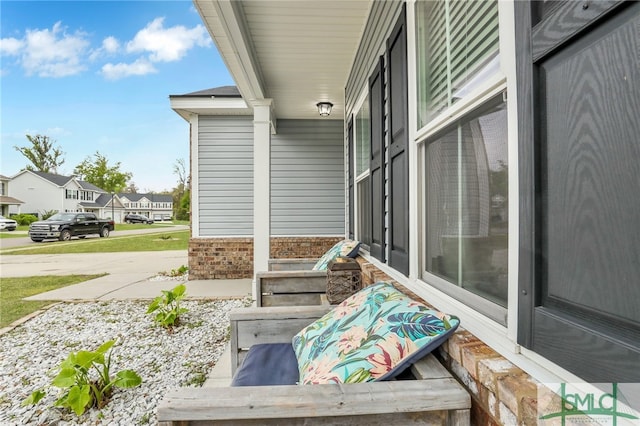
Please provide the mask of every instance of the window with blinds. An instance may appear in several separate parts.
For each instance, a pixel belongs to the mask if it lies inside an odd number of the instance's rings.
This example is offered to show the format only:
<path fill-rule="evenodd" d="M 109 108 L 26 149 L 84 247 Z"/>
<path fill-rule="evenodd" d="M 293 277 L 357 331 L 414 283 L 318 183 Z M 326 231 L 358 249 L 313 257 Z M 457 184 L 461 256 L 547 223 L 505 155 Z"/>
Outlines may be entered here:
<path fill-rule="evenodd" d="M 369 168 L 370 152 L 370 127 L 369 101 L 367 96 L 359 110 L 356 114 L 355 120 L 356 146 L 356 177 L 359 176 Z"/>
<path fill-rule="evenodd" d="M 360 107 L 355 116 L 355 131 L 356 151 L 355 155 L 356 187 L 356 211 L 357 219 L 356 238 L 360 240 L 367 249 L 371 241 L 371 192 L 369 172 L 371 143 L 369 96 L 367 95 L 364 99 Z"/>
<path fill-rule="evenodd" d="M 418 88 L 418 128 L 423 127 L 444 110 L 463 98 L 476 85 L 481 81 L 478 77 L 497 71 L 499 42 L 498 25 L 498 2 L 494 0 L 421 0 L 416 3 Z"/>

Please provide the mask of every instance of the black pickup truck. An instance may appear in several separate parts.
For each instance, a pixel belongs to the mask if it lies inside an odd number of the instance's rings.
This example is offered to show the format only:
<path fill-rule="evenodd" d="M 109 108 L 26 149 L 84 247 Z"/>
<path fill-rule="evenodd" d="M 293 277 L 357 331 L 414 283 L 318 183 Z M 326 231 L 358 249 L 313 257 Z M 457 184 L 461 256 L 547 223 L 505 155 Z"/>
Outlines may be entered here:
<path fill-rule="evenodd" d="M 110 232 L 114 230 L 115 224 L 113 220 L 100 219 L 93 213 L 82 212 L 84 213 L 58 213 L 43 221 L 33 222 L 30 226 L 29 231 L 29 235 L 32 241 L 36 242 L 40 242 L 46 239 L 58 239 L 62 241 L 68 241 L 73 235 L 84 239 L 87 235 L 96 234 L 102 237 L 108 237 Z"/>

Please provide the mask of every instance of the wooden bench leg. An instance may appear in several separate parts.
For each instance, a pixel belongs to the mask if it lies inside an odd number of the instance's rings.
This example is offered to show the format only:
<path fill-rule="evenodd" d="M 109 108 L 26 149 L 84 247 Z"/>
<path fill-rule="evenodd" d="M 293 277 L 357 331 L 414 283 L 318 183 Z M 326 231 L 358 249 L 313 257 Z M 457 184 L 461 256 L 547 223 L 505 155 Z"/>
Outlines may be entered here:
<path fill-rule="evenodd" d="M 464 409 L 462 410 L 449 410 L 448 415 L 447 424 L 450 426 L 468 426 L 470 423 L 470 409 Z"/>

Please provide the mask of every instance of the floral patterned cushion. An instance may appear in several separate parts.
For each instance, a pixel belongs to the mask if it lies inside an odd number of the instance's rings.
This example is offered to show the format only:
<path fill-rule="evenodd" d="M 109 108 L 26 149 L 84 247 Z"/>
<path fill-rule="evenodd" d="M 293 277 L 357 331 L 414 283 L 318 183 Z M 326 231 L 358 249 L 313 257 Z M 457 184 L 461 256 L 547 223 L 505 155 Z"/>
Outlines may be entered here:
<path fill-rule="evenodd" d="M 411 299 L 386 282 L 379 282 L 362 290 L 348 298 L 323 317 L 301 330 L 292 340 L 292 345 L 297 357 L 300 374 L 300 384 L 349 383 L 391 379 L 436 348 L 452 334 L 460 323 L 457 317 L 432 310 L 425 305 Z"/>
<path fill-rule="evenodd" d="M 359 250 L 360 242 L 352 240 L 346 239 L 337 243 L 322 256 L 317 262 L 312 269 L 318 271 L 325 271 L 330 261 L 335 260 L 337 257 L 342 256 L 355 258 L 357 255 Z"/>

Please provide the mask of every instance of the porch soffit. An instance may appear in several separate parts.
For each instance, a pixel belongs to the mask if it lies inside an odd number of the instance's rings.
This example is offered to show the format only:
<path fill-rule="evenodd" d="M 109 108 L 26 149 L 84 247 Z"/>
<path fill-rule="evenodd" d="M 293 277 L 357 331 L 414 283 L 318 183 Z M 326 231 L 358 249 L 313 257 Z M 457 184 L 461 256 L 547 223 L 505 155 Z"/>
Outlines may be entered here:
<path fill-rule="evenodd" d="M 297 1 L 291 0 L 275 1 L 193 0 L 227 67 L 234 79 L 243 98 L 250 104 L 255 100 L 269 98 L 273 100 L 275 118 L 322 119 L 317 112 L 316 102 L 327 101 L 334 103 L 332 118 L 344 118 L 344 90 L 373 0 L 313 1 Z"/>
<path fill-rule="evenodd" d="M 188 122 L 191 114 L 204 115 L 251 115 L 252 111 L 247 104 L 242 98 L 218 98 L 214 96 L 205 97 L 201 96 L 195 96 L 191 97 L 185 96 L 170 96 L 170 107 Z"/>

